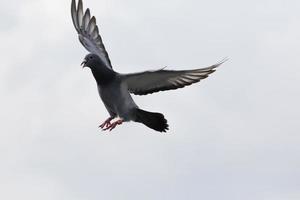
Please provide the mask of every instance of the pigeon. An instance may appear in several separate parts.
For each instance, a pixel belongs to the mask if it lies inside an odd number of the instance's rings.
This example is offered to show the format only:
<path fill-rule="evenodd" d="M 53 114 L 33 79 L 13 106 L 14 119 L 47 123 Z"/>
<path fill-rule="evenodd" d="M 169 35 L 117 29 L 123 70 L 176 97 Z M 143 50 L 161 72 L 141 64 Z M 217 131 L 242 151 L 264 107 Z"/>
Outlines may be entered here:
<path fill-rule="evenodd" d="M 138 95 L 145 95 L 168 90 L 173 90 L 187 86 L 200 81 L 206 78 L 212 73 L 222 64 L 227 60 L 225 59 L 209 67 L 190 70 L 166 70 L 165 68 L 152 71 L 124 74 L 116 72 L 113 68 L 99 32 L 95 17 L 91 16 L 89 8 L 83 12 L 83 5 L 82 0 L 79 0 L 76 6 L 76 0 L 72 0 L 71 7 L 71 13 L 73 24 L 78 34 L 79 40 L 89 53 L 85 57 L 81 65 L 90 69 L 96 81 L 99 94 L 109 114 L 109 118 L 98 127 L 105 131 L 107 130 L 111 131 L 116 127 L 122 123 L 131 121 L 141 123 L 154 130 L 160 132 L 165 132 L 169 130 L 169 126 L 163 114 L 155 112 L 146 111 L 140 108 L 134 101 L 131 94 Z"/>

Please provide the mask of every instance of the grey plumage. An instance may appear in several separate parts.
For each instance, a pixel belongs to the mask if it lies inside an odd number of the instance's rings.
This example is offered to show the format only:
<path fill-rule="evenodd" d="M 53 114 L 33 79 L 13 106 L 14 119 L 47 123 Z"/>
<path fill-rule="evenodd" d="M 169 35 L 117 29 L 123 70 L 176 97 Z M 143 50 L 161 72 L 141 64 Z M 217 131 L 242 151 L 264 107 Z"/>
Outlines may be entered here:
<path fill-rule="evenodd" d="M 223 60 L 216 64 L 209 67 L 205 68 L 190 70 L 183 70 L 179 71 L 171 70 L 166 70 L 162 69 L 154 71 L 149 71 L 138 73 L 129 74 L 125 75 L 124 81 L 128 84 L 128 90 L 132 93 L 138 95 L 145 95 L 161 91 L 178 89 L 198 82 L 208 77 L 211 73 L 215 72 L 215 69 L 227 60 Z"/>
<path fill-rule="evenodd" d="M 108 54 L 106 51 L 99 32 L 95 17 L 91 17 L 90 11 L 88 8 L 84 13 L 83 10 L 82 0 L 78 0 L 78 4 L 76 7 L 76 1 L 72 0 L 71 9 L 71 13 L 74 26 L 78 33 L 79 39 L 82 44 L 90 53 L 85 58 L 83 63 L 84 67 L 89 67 L 97 83 L 99 94 L 110 116 L 100 127 L 104 130 L 111 130 L 122 123 L 122 122 L 133 121 L 141 123 L 157 131 L 164 132 L 168 129 L 167 121 L 162 114 L 145 111 L 139 108 L 131 97 L 130 93 L 137 95 L 145 95 L 161 91 L 178 89 L 198 82 L 208 77 L 211 73 L 215 72 L 216 68 L 225 62 L 225 60 L 209 67 L 191 70 L 183 70 L 179 71 L 162 69 L 154 71 L 149 71 L 137 73 L 125 74 L 116 73 L 113 69 Z M 111 123 L 111 120 L 118 117 L 121 119 Z"/>
<path fill-rule="evenodd" d="M 107 67 L 112 68 L 111 62 L 107 53 L 101 37 L 99 33 L 98 27 L 96 23 L 96 19 L 93 15 L 92 19 L 90 13 L 89 9 L 86 10 L 84 14 L 83 13 L 83 9 L 82 0 L 78 0 L 78 4 L 76 9 L 76 4 L 75 0 L 72 0 L 71 9 L 71 13 L 74 26 L 78 33 L 79 39 L 83 46 L 90 52 L 98 55 Z"/>

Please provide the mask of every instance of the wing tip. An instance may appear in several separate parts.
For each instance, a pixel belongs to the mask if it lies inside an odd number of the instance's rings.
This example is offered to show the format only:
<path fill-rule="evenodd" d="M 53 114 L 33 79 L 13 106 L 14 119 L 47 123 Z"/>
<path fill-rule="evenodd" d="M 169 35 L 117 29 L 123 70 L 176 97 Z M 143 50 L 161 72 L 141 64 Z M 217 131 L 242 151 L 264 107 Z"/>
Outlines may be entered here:
<path fill-rule="evenodd" d="M 76 0 L 72 0 L 71 5 L 71 11 L 72 21 L 75 28 L 78 33 L 79 30 L 77 16 L 77 11 Z"/>
<path fill-rule="evenodd" d="M 229 60 L 229 59 L 230 58 L 226 57 L 224 58 L 215 64 L 211 66 L 206 68 L 202 68 L 201 70 L 205 70 L 212 71 L 211 73 L 212 73 L 216 71 L 216 67 L 217 68 Z"/>
<path fill-rule="evenodd" d="M 229 60 L 229 57 L 226 57 L 224 58 L 218 62 L 218 63 L 214 65 L 215 67 L 215 68 L 223 64 Z"/>
<path fill-rule="evenodd" d="M 80 4 L 81 7 L 84 7 L 82 6 L 83 4 L 82 0 L 79 0 L 78 3 L 78 8 Z"/>

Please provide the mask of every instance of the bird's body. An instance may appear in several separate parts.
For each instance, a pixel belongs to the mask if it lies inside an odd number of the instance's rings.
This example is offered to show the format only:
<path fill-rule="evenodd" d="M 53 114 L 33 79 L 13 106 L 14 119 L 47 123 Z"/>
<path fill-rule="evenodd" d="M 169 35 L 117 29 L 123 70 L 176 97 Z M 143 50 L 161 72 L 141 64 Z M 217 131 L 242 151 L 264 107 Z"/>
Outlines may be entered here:
<path fill-rule="evenodd" d="M 196 83 L 208 77 L 208 75 L 214 72 L 216 68 L 222 64 L 225 60 L 209 67 L 191 70 L 183 70 L 179 71 L 162 69 L 154 71 L 147 71 L 138 73 L 126 74 L 121 74 L 113 70 L 111 62 L 106 51 L 96 23 L 95 17 L 91 17 L 89 9 L 87 9 L 83 14 L 82 0 L 79 0 L 77 7 L 75 0 L 72 0 L 71 13 L 74 26 L 79 35 L 79 39 L 82 44 L 90 53 L 84 58 L 83 66 L 90 68 L 97 84 L 99 94 L 110 116 L 100 127 L 104 130 L 111 130 L 124 122 L 133 121 L 141 123 L 159 132 L 166 132 L 168 129 L 167 121 L 163 114 L 145 111 L 139 108 L 132 98 L 131 93 L 138 95 L 146 95 L 161 91 L 177 89 Z M 121 118 L 113 123 L 110 121 L 116 118 Z"/>
<path fill-rule="evenodd" d="M 134 112 L 138 107 L 131 96 L 127 88 L 126 84 L 122 81 L 122 77 L 120 74 L 116 74 L 113 81 L 109 83 L 104 85 L 99 85 L 98 83 L 98 91 L 101 98 L 103 102 L 111 117 L 118 117 L 124 120 L 125 121 L 130 121 L 134 119 Z"/>
<path fill-rule="evenodd" d="M 127 74 L 120 74 L 104 66 L 100 59 L 97 55 L 93 54 L 87 55 L 85 60 L 92 59 L 97 62 L 96 67 L 91 67 L 91 70 L 97 83 L 98 92 L 110 116 L 104 123 L 99 126 L 105 130 L 114 128 L 115 126 L 124 122 L 133 121 L 142 123 L 151 128 L 158 131 L 166 131 L 168 127 L 167 121 L 165 120 L 163 115 L 159 113 L 153 113 L 142 110 L 137 106 L 132 97 L 128 89 L 128 85 L 126 82 L 127 78 Z M 110 123 L 111 120 L 117 118 L 121 119 L 113 123 Z"/>
<path fill-rule="evenodd" d="M 105 65 L 97 55 L 93 54 L 88 54 L 85 59 L 86 60 L 91 59 L 95 59 L 96 63 L 95 64 L 96 67 L 91 67 L 92 73 L 96 81 L 99 95 L 111 117 L 114 118 L 118 117 L 126 121 L 134 120 L 133 111 L 138 108 L 131 96 L 129 92 L 123 76 L 112 69 L 105 66 Z"/>

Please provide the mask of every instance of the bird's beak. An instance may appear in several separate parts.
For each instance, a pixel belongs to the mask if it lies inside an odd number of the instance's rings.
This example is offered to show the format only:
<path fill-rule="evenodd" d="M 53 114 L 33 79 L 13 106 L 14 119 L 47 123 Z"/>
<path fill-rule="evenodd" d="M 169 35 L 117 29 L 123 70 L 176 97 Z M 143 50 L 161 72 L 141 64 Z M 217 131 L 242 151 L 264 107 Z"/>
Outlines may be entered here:
<path fill-rule="evenodd" d="M 87 61 L 86 62 L 85 58 L 81 64 L 82 68 L 87 67 L 86 65 Z"/>

